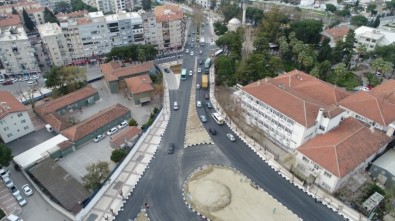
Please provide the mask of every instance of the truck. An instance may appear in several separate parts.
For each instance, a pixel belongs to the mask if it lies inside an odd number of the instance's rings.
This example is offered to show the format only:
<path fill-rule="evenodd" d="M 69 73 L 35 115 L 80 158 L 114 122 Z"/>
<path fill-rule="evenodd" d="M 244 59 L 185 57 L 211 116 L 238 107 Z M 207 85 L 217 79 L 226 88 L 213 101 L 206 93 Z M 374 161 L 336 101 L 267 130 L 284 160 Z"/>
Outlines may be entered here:
<path fill-rule="evenodd" d="M 201 85 L 202 89 L 207 89 L 208 87 L 209 82 L 208 75 L 202 75 L 202 81 Z"/>
<path fill-rule="evenodd" d="M 204 37 L 201 37 L 200 40 L 200 45 L 203 46 L 205 45 L 205 41 Z"/>

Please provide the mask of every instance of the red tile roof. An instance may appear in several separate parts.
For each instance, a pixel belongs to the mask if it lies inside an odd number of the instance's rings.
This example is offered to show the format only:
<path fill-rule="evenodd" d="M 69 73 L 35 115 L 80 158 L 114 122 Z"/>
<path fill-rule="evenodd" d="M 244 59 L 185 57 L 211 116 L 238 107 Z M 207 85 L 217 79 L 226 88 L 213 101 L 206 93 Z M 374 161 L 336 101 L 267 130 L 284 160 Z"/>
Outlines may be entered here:
<path fill-rule="evenodd" d="M 22 25 L 22 22 L 19 16 L 20 15 L 10 14 L 3 14 L 0 18 L 0 27 L 4 27 L 13 26 Z"/>
<path fill-rule="evenodd" d="M 45 8 L 46 7 L 38 7 L 40 8 L 36 8 L 26 9 L 27 13 L 30 14 L 38 12 L 44 12 Z"/>
<path fill-rule="evenodd" d="M 297 148 L 297 151 L 301 153 L 314 162 L 319 165 L 332 174 L 340 178 L 345 176 L 354 170 L 358 166 L 371 156 L 377 153 L 382 147 L 392 140 L 382 132 L 377 130 L 372 131 L 362 123 L 353 118 L 347 118 L 341 122 L 339 126 L 325 134 L 319 135 Z"/>
<path fill-rule="evenodd" d="M 63 135 L 73 142 L 78 140 L 88 135 L 96 130 L 113 121 L 116 119 L 121 117 L 127 114 L 130 110 L 126 107 L 120 104 L 117 104 L 103 110 L 87 119 L 63 131 L 62 134 Z"/>
<path fill-rule="evenodd" d="M 350 29 L 346 26 L 342 26 L 340 27 L 336 27 L 331 29 L 327 29 L 323 31 L 325 32 L 329 35 L 336 41 L 341 39 L 346 35 L 348 34 L 349 30 Z"/>
<path fill-rule="evenodd" d="M 150 61 L 130 66 L 125 67 L 121 67 L 120 63 L 117 61 L 113 61 L 108 63 L 102 64 L 100 65 L 101 69 L 102 72 L 106 81 L 113 81 L 117 80 L 122 77 L 141 74 L 144 73 L 148 73 L 154 66 L 154 65 L 153 61 Z"/>
<path fill-rule="evenodd" d="M 133 127 L 128 127 L 124 130 L 113 136 L 112 135 L 112 139 L 110 141 L 111 145 L 116 147 L 118 148 L 127 141 L 131 141 L 133 139 L 138 135 L 142 133 L 142 130 L 136 127 L 132 126 Z"/>
<path fill-rule="evenodd" d="M 386 126 L 390 124 L 395 121 L 395 80 L 387 80 L 380 85 L 366 92 L 364 91 L 357 92 L 344 99 L 339 102 L 339 105 L 359 114 L 381 125 Z"/>
<path fill-rule="evenodd" d="M 154 89 L 152 85 L 152 81 L 147 73 L 146 75 L 142 75 L 130 78 L 125 79 L 125 81 L 129 89 L 132 94 L 137 94 L 147 92 L 155 90 Z"/>
<path fill-rule="evenodd" d="M 155 6 L 154 13 L 157 22 L 171 21 L 183 19 L 183 13 L 179 6 L 166 4 L 168 5 Z"/>
<path fill-rule="evenodd" d="M 14 113 L 23 112 L 28 110 L 26 106 L 25 106 L 19 101 L 11 94 L 7 91 L 0 91 L 0 120 L 9 114 Z"/>
<path fill-rule="evenodd" d="M 55 131 L 58 133 L 71 126 L 72 126 L 72 123 L 68 121 L 64 117 L 60 115 L 55 112 L 52 113 L 48 114 L 47 113 L 44 117 L 43 115 L 43 119 L 46 123 L 51 125 L 54 131 Z"/>
<path fill-rule="evenodd" d="M 84 17 L 84 15 L 88 14 L 88 11 L 86 10 L 78 10 L 80 11 L 76 11 L 68 13 L 59 13 L 54 16 L 56 16 L 58 20 L 62 20 L 62 21 L 66 20 L 70 18 L 77 18 Z"/>
<path fill-rule="evenodd" d="M 66 149 L 72 146 L 73 144 L 73 143 L 67 140 L 66 140 L 62 142 L 57 145 L 59 148 L 63 150 L 64 149 Z"/>
<path fill-rule="evenodd" d="M 322 106 L 329 117 L 335 116 L 342 112 L 342 110 L 336 107 L 338 102 L 349 95 L 345 90 L 332 85 L 318 79 L 301 71 L 294 70 L 292 71 L 272 79 L 267 79 L 252 83 L 243 87 L 242 90 L 265 103 L 275 109 L 304 126 L 309 127 L 314 124 L 319 110 Z"/>
<path fill-rule="evenodd" d="M 86 87 L 63 96 L 35 107 L 34 111 L 38 114 L 42 116 L 56 111 L 67 106 L 83 99 L 85 99 L 97 93 L 97 90 L 91 86 L 86 86 Z"/>

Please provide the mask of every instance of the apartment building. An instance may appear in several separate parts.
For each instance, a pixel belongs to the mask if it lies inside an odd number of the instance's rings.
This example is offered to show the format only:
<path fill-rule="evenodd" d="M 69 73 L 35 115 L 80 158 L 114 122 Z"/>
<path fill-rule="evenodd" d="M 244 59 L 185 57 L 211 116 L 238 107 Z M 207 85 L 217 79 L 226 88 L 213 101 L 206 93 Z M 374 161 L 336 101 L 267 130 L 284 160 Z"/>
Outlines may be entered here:
<path fill-rule="evenodd" d="M 20 1 L 14 4 L 9 4 L 0 6 L 0 13 L 3 14 L 11 14 L 12 12 L 12 8 L 13 8 L 21 14 L 21 13 L 25 7 L 25 10 L 40 8 L 43 6 L 39 3 L 34 1 Z"/>
<path fill-rule="evenodd" d="M 27 9 L 26 11 L 33 22 L 36 26 L 45 23 L 44 17 L 44 13 L 45 7 L 38 7 L 40 8 L 35 8 Z"/>
<path fill-rule="evenodd" d="M 3 142 L 7 143 L 23 136 L 29 133 L 34 131 L 34 127 L 30 118 L 28 114 L 28 109 L 13 96 L 13 95 L 6 91 L 0 91 L 0 137 Z"/>
<path fill-rule="evenodd" d="M 95 0 L 95 5 L 97 6 L 95 6 L 98 10 L 99 11 L 103 11 L 105 13 L 110 13 L 112 9 L 111 7 L 110 0 Z"/>
<path fill-rule="evenodd" d="M 179 6 L 171 5 L 156 6 L 153 12 L 154 13 L 141 11 L 139 12 L 143 18 L 144 30 L 146 34 L 145 39 L 146 44 L 150 44 L 156 46 L 159 50 L 168 49 L 176 49 L 182 47 L 185 36 L 186 22 L 184 18 L 183 12 Z"/>
<path fill-rule="evenodd" d="M 13 26 L 16 27 L 21 27 L 23 25 L 21 20 L 19 16 L 20 15 L 10 14 L 4 14 L 0 15 L 0 29 L 6 29 Z"/>
<path fill-rule="evenodd" d="M 38 31 L 41 37 L 43 45 L 45 49 L 48 53 L 51 60 L 51 65 L 58 66 L 66 65 L 71 63 L 71 59 L 69 55 L 69 51 L 68 51 L 66 38 L 65 38 L 61 28 L 57 23 L 48 23 L 41 25 L 37 26 Z"/>
<path fill-rule="evenodd" d="M 337 126 L 346 115 L 345 111 L 337 106 L 338 102 L 350 95 L 345 90 L 329 84 L 318 79 L 301 71 L 295 70 L 274 78 L 261 80 L 242 87 L 237 93 L 242 113 L 247 123 L 260 129 L 268 138 L 281 147 L 289 151 L 293 151 L 298 147 L 318 134 L 323 134 Z"/>
<path fill-rule="evenodd" d="M 367 49 L 367 51 L 372 51 L 378 46 L 384 46 L 389 45 L 395 42 L 395 32 L 394 32 L 390 30 L 386 30 L 375 28 L 368 27 L 364 26 L 362 26 L 356 29 L 355 30 L 355 37 L 358 45 L 365 45 Z"/>
<path fill-rule="evenodd" d="M 4 67 L 5 72 L 9 73 L 18 74 L 33 71 L 39 71 L 38 63 L 34 54 L 34 48 L 32 47 L 23 27 L 10 27 L 4 30 L 0 30 L 0 59 Z"/>
<path fill-rule="evenodd" d="M 116 14 L 106 15 L 105 18 L 110 34 L 109 33 L 110 41 L 112 46 L 118 46 L 132 44 L 145 44 L 144 37 L 144 33 L 142 17 L 138 13 L 134 12 L 121 12 Z"/>

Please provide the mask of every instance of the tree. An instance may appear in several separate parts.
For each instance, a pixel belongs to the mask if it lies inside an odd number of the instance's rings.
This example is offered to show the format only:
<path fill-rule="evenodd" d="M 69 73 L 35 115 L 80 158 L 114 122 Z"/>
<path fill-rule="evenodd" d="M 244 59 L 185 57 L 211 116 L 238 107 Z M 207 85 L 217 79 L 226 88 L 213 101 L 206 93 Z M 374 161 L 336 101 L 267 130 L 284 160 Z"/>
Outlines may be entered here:
<path fill-rule="evenodd" d="M 216 77 L 216 84 L 232 84 L 232 82 L 234 82 L 233 74 L 235 73 L 235 62 L 231 57 L 225 56 L 220 56 L 216 58 L 214 63 L 215 67 Z"/>
<path fill-rule="evenodd" d="M 378 6 L 374 3 L 369 3 L 367 6 L 366 11 L 372 13 L 373 15 L 373 11 L 375 11 L 377 7 Z M 377 14 L 377 11 L 376 12 Z"/>
<path fill-rule="evenodd" d="M 334 12 L 337 10 L 336 6 L 332 4 L 326 4 L 326 9 L 325 10 L 333 13 Z"/>
<path fill-rule="evenodd" d="M 372 61 L 371 65 L 376 72 L 376 75 L 379 72 L 385 74 L 383 73 L 388 73 L 392 72 L 393 68 L 393 64 L 390 62 L 385 61 L 383 58 L 380 57 Z"/>
<path fill-rule="evenodd" d="M 114 163 L 118 163 L 119 162 L 126 157 L 127 153 L 128 152 L 124 149 L 117 149 L 113 151 L 112 152 L 111 159 Z"/>
<path fill-rule="evenodd" d="M 142 0 L 142 6 L 143 10 L 148 11 L 150 11 L 152 7 L 151 4 L 151 0 Z"/>
<path fill-rule="evenodd" d="M 343 58 L 345 63 L 346 63 L 348 66 L 350 62 L 353 54 L 354 52 L 354 42 L 356 41 L 355 37 L 355 33 L 353 30 L 349 30 L 348 34 L 346 36 L 343 46 L 342 58 Z"/>
<path fill-rule="evenodd" d="M 239 14 L 239 9 L 236 5 L 232 4 L 221 4 L 220 9 L 224 17 L 224 22 L 228 22 L 231 19 L 235 17 Z"/>
<path fill-rule="evenodd" d="M 87 12 L 96 12 L 97 10 L 97 8 L 91 6 L 86 4 L 81 0 L 71 0 L 70 4 L 72 7 L 72 11 L 87 10 L 89 11 Z"/>
<path fill-rule="evenodd" d="M 226 33 L 228 30 L 227 26 L 219 22 L 216 22 L 212 25 L 214 25 L 214 31 L 216 35 L 220 36 Z"/>
<path fill-rule="evenodd" d="M 109 165 L 108 162 L 102 161 L 99 162 L 95 164 L 93 163 L 87 166 L 86 165 L 87 174 L 81 179 L 83 179 L 85 188 L 94 191 L 98 189 L 106 178 L 107 178 L 110 173 Z"/>
<path fill-rule="evenodd" d="M 53 94 L 56 98 L 56 95 L 63 95 L 69 93 L 78 89 L 86 85 L 87 76 L 86 75 L 86 69 L 81 68 L 72 66 L 65 66 L 59 67 L 55 66 L 50 69 L 46 74 L 47 81 L 45 83 L 46 87 L 53 88 Z"/>
<path fill-rule="evenodd" d="M 55 5 L 54 10 L 57 12 L 66 13 L 71 12 L 72 7 L 71 6 L 70 4 L 64 1 L 59 1 L 61 2 L 56 2 Z"/>
<path fill-rule="evenodd" d="M 272 10 L 267 13 L 265 13 L 264 19 L 260 27 L 260 31 L 263 35 L 263 36 L 267 38 L 269 42 L 276 43 L 279 38 L 284 35 L 284 32 L 282 28 L 282 24 L 286 24 L 288 19 L 280 10 L 278 7 L 273 7 Z"/>
<path fill-rule="evenodd" d="M 246 12 L 246 19 L 253 20 L 255 24 L 259 24 L 262 21 L 263 17 L 264 13 L 263 15 L 263 10 L 257 8 L 251 7 L 247 7 Z"/>
<path fill-rule="evenodd" d="M 337 85 L 339 81 L 343 81 L 345 79 L 346 75 L 348 72 L 348 71 L 345 64 L 343 63 L 339 63 L 341 64 L 338 64 L 334 71 L 334 72 L 336 76 L 334 84 Z"/>
<path fill-rule="evenodd" d="M 55 15 L 54 15 L 52 11 L 51 11 L 46 7 L 45 6 L 44 13 L 44 21 L 47 23 L 55 23 L 59 24 L 59 22 Z"/>
<path fill-rule="evenodd" d="M 355 15 L 357 16 L 353 16 L 351 19 L 351 25 L 358 26 L 356 27 L 362 26 L 366 26 L 368 23 L 368 19 L 364 16 L 360 15 Z"/>
<path fill-rule="evenodd" d="M 323 45 L 319 51 L 317 56 L 317 60 L 318 62 L 322 62 L 326 60 L 332 60 L 332 49 L 329 44 L 327 40 L 324 40 Z"/>
<path fill-rule="evenodd" d="M 23 9 L 23 18 L 25 26 L 25 27 L 31 31 L 32 30 L 35 28 L 35 25 L 29 16 L 26 10 L 25 9 L 24 7 Z"/>
<path fill-rule="evenodd" d="M 372 25 L 370 25 L 374 28 L 377 28 L 380 24 L 380 16 L 376 16 L 376 17 L 372 23 Z"/>
<path fill-rule="evenodd" d="M 291 32 L 295 32 L 296 38 L 302 41 L 307 44 L 316 44 L 319 42 L 320 38 L 320 33 L 322 30 L 323 25 L 321 21 L 314 20 L 310 19 L 300 21 L 292 22 L 290 26 L 290 30 Z"/>
<path fill-rule="evenodd" d="M 351 14 L 351 13 L 349 9 L 342 9 L 344 10 L 339 10 L 335 11 L 335 13 L 336 15 L 344 17 L 352 15 Z"/>
<path fill-rule="evenodd" d="M 12 160 L 12 153 L 11 149 L 10 149 L 3 144 L 0 144 L 0 168 L 4 167 L 8 167 L 10 163 Z"/>
<path fill-rule="evenodd" d="M 257 36 L 254 40 L 253 45 L 255 48 L 255 52 L 260 53 L 267 53 L 267 52 L 269 48 L 269 42 L 267 38 L 261 35 L 259 36 Z"/>
<path fill-rule="evenodd" d="M 391 15 L 395 14 L 394 13 L 395 7 L 395 0 L 390 0 L 392 1 L 385 1 L 386 6 L 385 8 L 391 11 Z"/>
<path fill-rule="evenodd" d="M 12 14 L 18 14 L 18 12 L 13 6 L 12 9 Z"/>
<path fill-rule="evenodd" d="M 380 57 L 384 59 L 384 60 L 392 63 L 395 64 L 395 43 L 392 43 L 392 44 L 384 46 L 376 47 L 374 51 L 370 53 L 373 55 L 377 55 L 375 56 Z"/>

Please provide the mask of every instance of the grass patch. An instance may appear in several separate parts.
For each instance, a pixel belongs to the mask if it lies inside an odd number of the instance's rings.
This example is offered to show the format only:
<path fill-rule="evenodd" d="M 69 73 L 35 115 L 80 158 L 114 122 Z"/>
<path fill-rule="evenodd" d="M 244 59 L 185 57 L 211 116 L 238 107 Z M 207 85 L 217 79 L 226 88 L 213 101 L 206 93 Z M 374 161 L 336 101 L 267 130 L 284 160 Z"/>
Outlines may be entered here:
<path fill-rule="evenodd" d="M 181 70 L 182 66 L 181 64 L 177 64 L 177 65 L 170 66 L 171 71 L 175 74 L 181 74 Z"/>
<path fill-rule="evenodd" d="M 356 76 L 352 73 L 351 72 L 347 73 L 343 79 L 336 79 L 336 74 L 335 74 L 332 72 L 329 76 L 327 81 L 332 84 L 337 85 L 337 86 L 346 88 L 348 90 L 352 91 L 355 87 L 360 86 L 360 81 L 357 76 Z"/>

